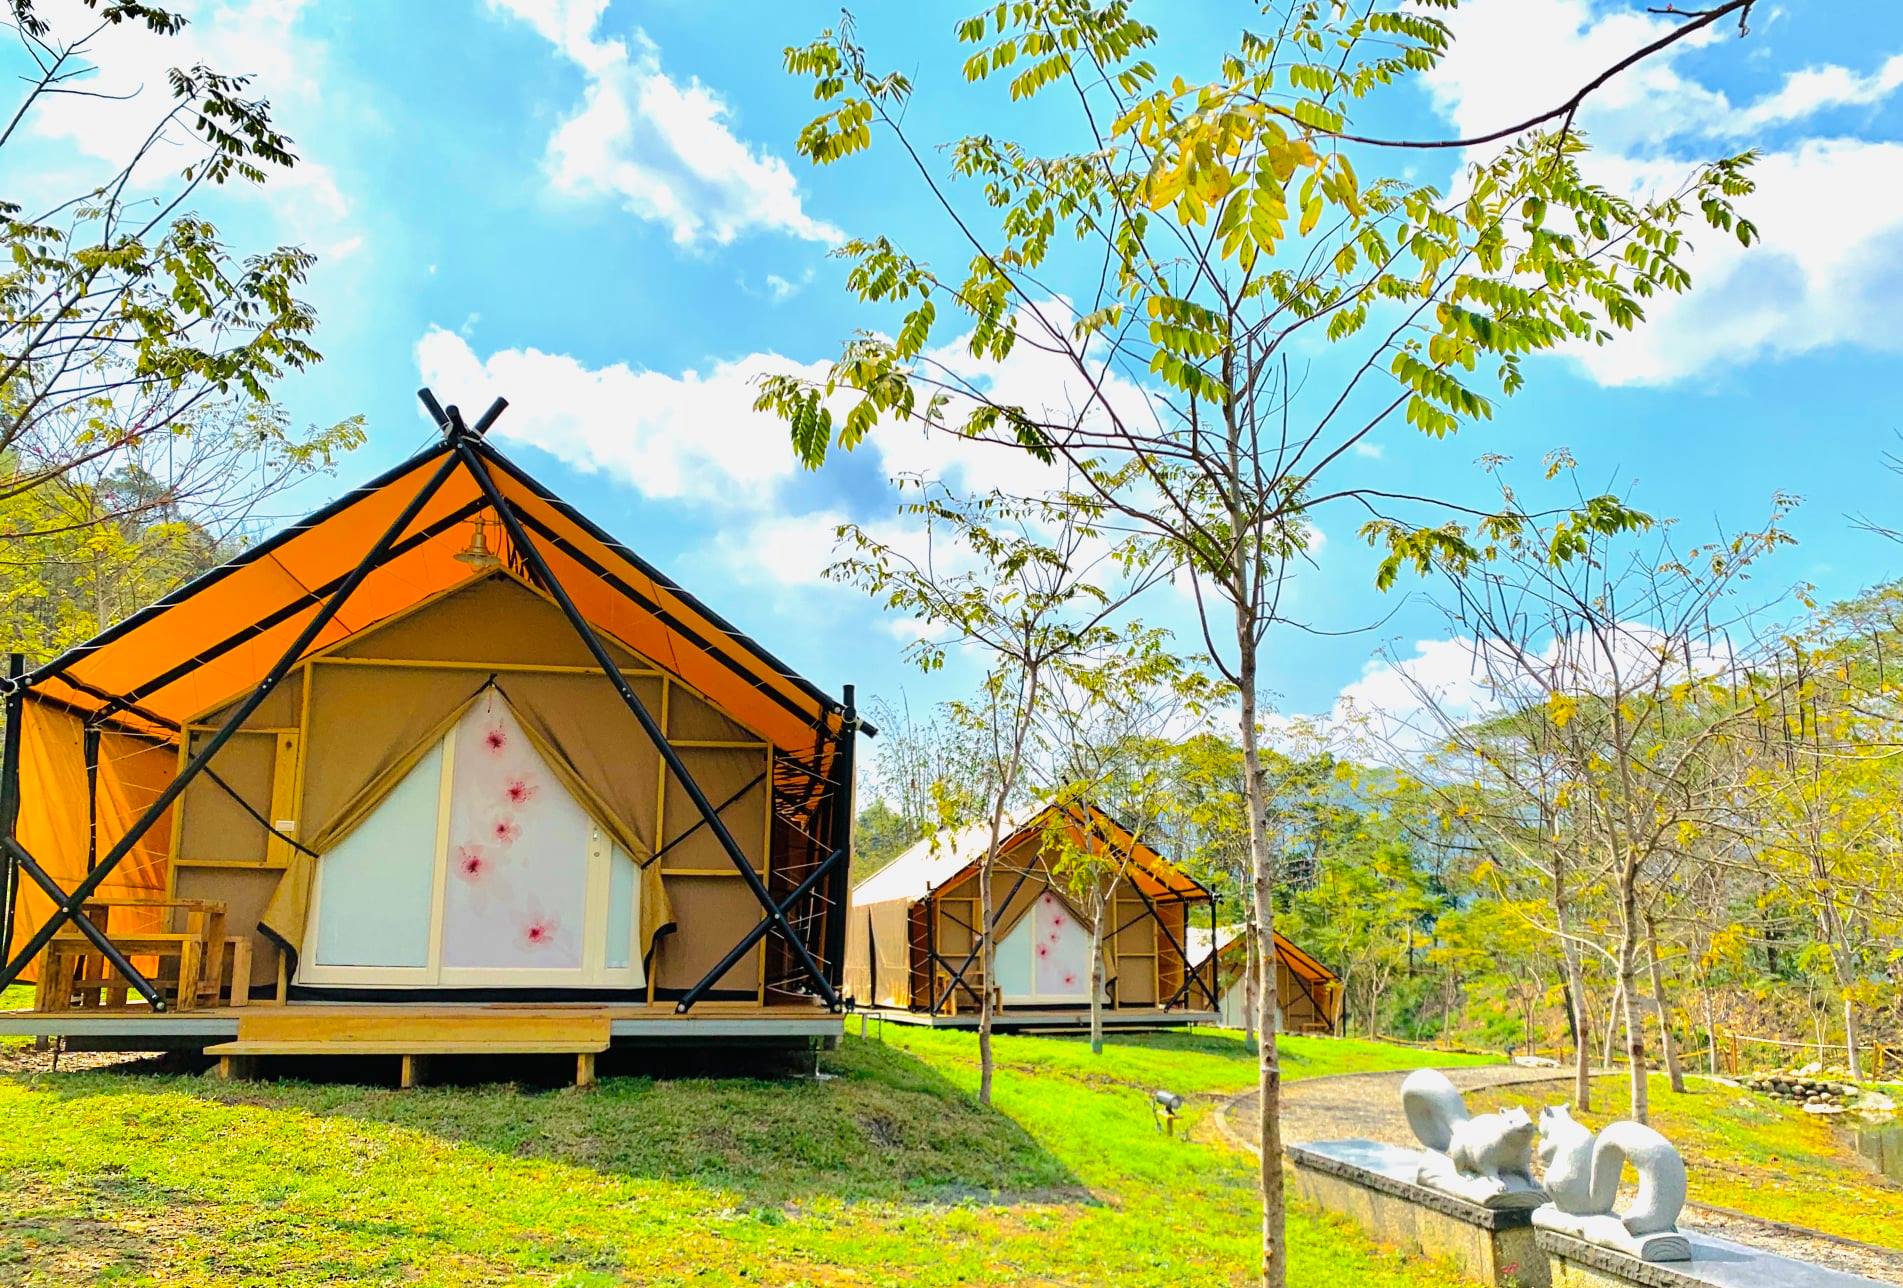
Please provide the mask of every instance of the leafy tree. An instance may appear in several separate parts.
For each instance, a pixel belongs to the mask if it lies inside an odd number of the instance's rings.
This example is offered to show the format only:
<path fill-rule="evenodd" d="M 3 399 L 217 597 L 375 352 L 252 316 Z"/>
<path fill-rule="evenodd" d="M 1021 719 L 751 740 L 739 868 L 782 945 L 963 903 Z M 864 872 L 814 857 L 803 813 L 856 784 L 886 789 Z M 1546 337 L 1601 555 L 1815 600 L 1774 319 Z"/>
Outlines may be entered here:
<path fill-rule="evenodd" d="M 925 525 L 925 552 L 918 558 L 876 538 L 856 524 L 841 525 L 839 536 L 850 552 L 828 571 L 925 624 L 928 632 L 909 647 L 911 658 L 926 671 L 941 669 L 954 648 L 980 659 L 985 669 L 973 697 L 946 705 L 949 725 L 974 752 L 968 799 L 949 800 L 943 783 L 934 787 L 948 816 L 976 816 L 989 828 L 988 842 L 979 863 L 980 1102 L 990 1104 L 997 911 L 993 908 L 992 879 L 1009 811 L 1024 791 L 1033 737 L 1053 684 L 1116 639 L 1107 621 L 1154 577 L 1126 548 L 1103 540 L 1101 511 L 1066 498 L 1018 499 L 996 493 L 960 498 L 941 485 L 914 478 L 900 481 L 912 498 L 906 511 Z"/>
<path fill-rule="evenodd" d="M 896 419 L 1066 462 L 1097 502 L 1152 538 L 1186 574 L 1201 608 L 1210 665 L 1237 689 L 1259 955 L 1268 952 L 1277 875 L 1268 831 L 1258 726 L 1263 635 L 1280 616 L 1288 571 L 1310 553 L 1313 515 L 1331 506 L 1355 506 L 1399 560 L 1455 545 L 1453 533 L 1395 517 L 1415 501 L 1342 475 L 1357 445 L 1402 423 L 1437 437 L 1492 414 L 1495 398 L 1522 386 L 1526 355 L 1605 338 L 1640 321 L 1646 296 L 1686 289 L 1684 225 L 1696 219 L 1749 241 L 1755 232 L 1730 203 L 1749 189 L 1746 154 L 1714 160 L 1668 196 L 1638 201 L 1589 181 L 1573 116 L 1602 75 L 1555 107 L 1474 140 L 1389 140 L 1357 133 L 1351 116 L 1438 61 L 1452 37 L 1436 13 L 1318 0 L 1271 2 L 1208 76 L 1157 66 L 1157 32 L 1121 0 L 1012 0 L 957 24 L 969 81 L 1006 83 L 1014 103 L 1062 96 L 1071 111 L 1062 123 L 1040 112 L 1036 145 L 987 133 L 954 139 L 940 152 L 906 123 L 911 79 L 872 66 L 849 21 L 786 54 L 787 70 L 810 81 L 822 110 L 798 135 L 801 155 L 825 165 L 867 150 L 879 129 L 933 199 L 966 259 L 947 273 L 884 234 L 847 242 L 848 289 L 893 321 L 889 334 L 860 329 L 822 380 L 768 379 L 758 403 L 787 419 L 796 451 L 811 464 Z M 1279 1064 L 1272 1039 L 1260 1044 L 1264 1283 L 1284 1281 Z M 1357 170 L 1383 147 L 1412 144 L 1498 147 L 1443 188 L 1392 175 L 1365 182 Z M 1040 404 L 1013 396 L 1021 384 L 990 381 L 988 367 L 1028 350 L 1062 368 L 1066 384 Z M 1682 37 L 1748 9 L 1749 0 L 1728 0 L 1683 21 Z M 1296 369 L 1291 353 L 1310 338 L 1333 352 L 1328 363 Z"/>
<path fill-rule="evenodd" d="M 33 208 L 0 198 L 0 231 L 6 250 L 0 281 L 0 532 L 9 545 L 60 537 L 78 527 L 189 513 L 194 522 L 223 536 L 263 498 L 332 461 L 363 439 L 360 419 L 297 431 L 268 400 L 273 382 L 320 359 L 310 340 L 317 316 L 298 295 L 315 257 L 292 245 L 240 256 L 190 204 L 229 181 L 266 183 L 272 170 L 296 164 L 290 140 L 275 127 L 267 100 L 251 96 L 248 79 L 199 66 L 172 69 L 163 95 L 155 94 L 149 130 L 117 167 L 81 192 Z M 34 0 L 9 0 L 13 28 L 28 72 L 21 97 L 0 133 L 0 157 L 40 113 L 56 112 L 69 96 L 92 94 L 91 45 L 109 27 L 128 23 L 168 37 L 186 26 L 182 14 L 136 0 L 68 0 L 56 24 Z M 11 504 L 57 484 L 66 494 L 31 504 Z M 181 167 L 169 181 L 158 172 L 168 161 Z"/>
<path fill-rule="evenodd" d="M 882 798 L 876 798 L 860 811 L 854 827 L 854 879 L 861 880 L 880 869 L 922 837 L 923 833 Z"/>
<path fill-rule="evenodd" d="M 1101 1055 L 1103 1046 L 1103 941 L 1119 884 L 1129 876 L 1136 846 L 1160 841 L 1160 822 L 1174 807 L 1166 761 L 1156 754 L 1174 728 L 1201 719 L 1218 690 L 1166 648 L 1167 634 L 1132 621 L 1114 638 L 1064 667 L 1056 676 L 1034 730 L 1033 774 L 1044 797 L 1062 808 L 1050 816 L 1045 851 L 1054 877 L 1064 884 L 1084 916 L 1090 931 L 1089 1015 L 1091 1052 Z M 1102 813 L 1130 835 L 1128 843 L 1103 821 Z"/>

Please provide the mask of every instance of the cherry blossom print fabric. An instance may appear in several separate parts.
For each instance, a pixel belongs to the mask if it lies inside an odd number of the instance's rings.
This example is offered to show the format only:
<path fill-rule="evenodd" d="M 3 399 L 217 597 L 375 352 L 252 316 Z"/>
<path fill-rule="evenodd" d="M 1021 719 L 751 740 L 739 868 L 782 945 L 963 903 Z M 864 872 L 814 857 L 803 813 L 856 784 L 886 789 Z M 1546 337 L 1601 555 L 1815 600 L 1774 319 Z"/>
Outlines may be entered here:
<path fill-rule="evenodd" d="M 582 961 L 588 857 L 593 822 L 554 777 L 505 704 L 493 695 L 471 707 L 454 730 L 448 843 L 449 875 L 444 896 L 442 966 L 453 969 L 580 969 Z"/>
<path fill-rule="evenodd" d="M 1048 890 L 1039 895 L 1028 918 L 1034 926 L 1032 977 L 1034 990 L 1039 997 L 1074 997 L 1087 1000 L 1089 985 L 1089 932 L 1078 924 L 1065 903 Z"/>

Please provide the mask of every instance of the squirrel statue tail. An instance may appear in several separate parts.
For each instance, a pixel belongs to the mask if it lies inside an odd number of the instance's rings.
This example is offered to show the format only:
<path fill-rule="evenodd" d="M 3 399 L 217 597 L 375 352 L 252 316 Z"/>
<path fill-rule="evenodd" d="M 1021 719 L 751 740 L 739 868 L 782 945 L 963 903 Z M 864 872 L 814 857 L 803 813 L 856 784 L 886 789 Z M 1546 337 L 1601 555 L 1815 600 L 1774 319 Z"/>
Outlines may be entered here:
<path fill-rule="evenodd" d="M 1595 1211 L 1612 1212 L 1624 1164 L 1630 1161 L 1639 1177 L 1638 1193 L 1630 1209 L 1622 1215 L 1624 1226 L 1634 1236 L 1673 1231 L 1685 1200 L 1687 1187 L 1685 1164 L 1675 1147 L 1655 1130 L 1634 1121 L 1617 1121 L 1600 1131 L 1593 1145 L 1589 1186 Z"/>
<path fill-rule="evenodd" d="M 1445 1154 L 1451 1144 L 1455 1127 L 1470 1117 L 1460 1093 L 1443 1073 L 1431 1069 L 1421 1069 L 1410 1074 L 1403 1083 L 1401 1090 L 1404 1110 L 1411 1128 L 1424 1147 Z"/>

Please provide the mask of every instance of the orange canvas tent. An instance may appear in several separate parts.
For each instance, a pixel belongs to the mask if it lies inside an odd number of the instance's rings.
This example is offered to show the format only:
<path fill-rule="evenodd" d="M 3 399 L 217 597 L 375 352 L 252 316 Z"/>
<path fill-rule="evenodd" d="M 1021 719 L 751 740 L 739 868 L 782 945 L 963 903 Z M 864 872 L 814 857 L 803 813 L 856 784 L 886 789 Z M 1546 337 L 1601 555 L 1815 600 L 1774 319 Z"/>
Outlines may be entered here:
<path fill-rule="evenodd" d="M 991 841 L 988 823 L 927 837 L 854 886 L 848 930 L 846 988 L 859 1005 L 879 1008 L 889 1016 L 938 1025 L 971 1023 L 987 991 L 994 997 L 994 1024 L 1047 1027 L 1086 1016 L 1090 1005 L 1087 921 L 1076 874 L 1055 859 L 1067 843 L 1079 851 L 1104 855 L 1096 887 L 1104 914 L 1100 937 L 1107 1020 L 1127 1024 L 1185 1023 L 1209 1017 L 1217 1007 L 1213 973 L 1200 970 L 1187 949 L 1195 924 L 1212 925 L 1213 898 L 1207 889 L 1107 813 L 1086 801 L 1035 807 L 1006 820 L 992 872 L 992 924 L 999 978 L 983 978 L 980 861 Z"/>
<path fill-rule="evenodd" d="M 646 975 L 645 990 L 689 1008 L 706 996 L 840 1003 L 854 733 L 863 726 L 846 700 L 831 698 L 540 484 L 483 439 L 502 402 L 473 426 L 423 393 L 444 437 L 420 453 L 38 669 L 6 676 L 7 742 L 0 770 L 0 850 L 4 850 L 1 985 L 26 976 L 55 935 L 81 933 L 158 1009 L 163 993 L 79 910 L 89 900 L 201 894 L 296 960 L 328 851 L 391 802 L 422 761 L 441 754 L 472 701 L 525 735 L 551 795 L 640 874 L 641 953 L 672 931 L 664 960 Z"/>

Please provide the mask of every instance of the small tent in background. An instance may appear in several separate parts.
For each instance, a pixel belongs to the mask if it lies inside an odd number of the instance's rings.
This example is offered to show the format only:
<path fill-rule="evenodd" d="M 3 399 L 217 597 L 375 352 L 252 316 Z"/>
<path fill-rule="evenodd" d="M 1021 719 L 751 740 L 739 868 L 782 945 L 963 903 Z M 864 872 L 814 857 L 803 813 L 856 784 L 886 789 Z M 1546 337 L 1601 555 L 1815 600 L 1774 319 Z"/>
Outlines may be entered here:
<path fill-rule="evenodd" d="M 951 1027 L 974 1026 L 986 987 L 992 988 L 996 1026 L 1046 1028 L 1089 1023 L 1089 923 L 1070 884 L 1053 871 L 1053 826 L 1066 830 L 1073 844 L 1129 858 L 1107 904 L 1102 945 L 1105 1017 L 1111 1026 L 1212 1022 L 1217 997 L 1212 974 L 1191 969 L 1184 947 L 1195 923 L 1210 926 L 1214 907 L 1209 891 L 1098 809 L 1081 804 L 1037 808 L 1007 820 L 992 876 L 997 980 L 986 984 L 981 958 L 979 865 L 991 837 L 988 823 L 924 839 L 854 888 L 848 928 L 846 989 L 859 1006 L 879 1009 L 890 1018 Z"/>
<path fill-rule="evenodd" d="M 1296 1033 L 1338 1033 L 1342 994 L 1338 976 L 1279 932 L 1275 933 L 1277 1031 Z M 1246 978 L 1247 950 L 1242 927 L 1230 926 L 1211 931 L 1199 928 L 1191 931 L 1190 957 L 1206 970 L 1213 961 L 1219 988 L 1221 1026 L 1240 1029 L 1248 1027 Z"/>
<path fill-rule="evenodd" d="M 482 438 L 502 403 L 473 428 L 424 394 L 444 437 L 423 452 L 52 662 L 7 681 L 8 745 L 0 769 L 4 981 L 38 978 L 40 1015 L 6 1017 L 7 1032 L 59 1032 L 114 1041 L 162 1031 L 166 1016 L 214 1009 L 184 1027 L 215 1042 L 254 999 L 386 1005 L 475 1001 L 612 1004 L 619 1032 L 681 1032 L 724 1003 L 705 1031 L 749 1036 L 733 1006 L 751 1007 L 755 1035 L 795 1031 L 801 1012 L 838 1032 L 856 716 L 731 625 L 528 476 Z"/>

